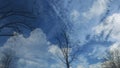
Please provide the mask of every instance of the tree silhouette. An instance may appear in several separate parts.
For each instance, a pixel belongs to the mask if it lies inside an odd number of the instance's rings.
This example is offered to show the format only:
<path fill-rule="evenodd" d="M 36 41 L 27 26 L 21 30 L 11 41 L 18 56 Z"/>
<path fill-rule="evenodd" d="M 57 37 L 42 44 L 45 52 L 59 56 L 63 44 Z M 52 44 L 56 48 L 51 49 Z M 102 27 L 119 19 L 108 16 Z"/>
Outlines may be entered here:
<path fill-rule="evenodd" d="M 120 51 L 117 49 L 115 49 L 111 52 L 112 51 L 108 52 L 108 54 L 106 58 L 103 59 L 106 61 L 102 64 L 102 68 L 120 68 Z"/>
<path fill-rule="evenodd" d="M 22 9 L 20 10 L 12 8 L 10 5 L 12 2 L 12 0 L 9 0 L 5 6 L 1 7 L 0 8 L 1 9 L 0 12 L 0 36 L 14 36 L 18 34 L 16 33 L 22 33 L 23 35 L 23 30 L 26 29 L 31 31 L 32 30 L 36 28 L 29 22 L 29 21 L 34 20 L 37 18 L 36 12 L 30 10 L 26 10 Z M 2 52 L 0 56 L 0 68 L 13 68 L 17 65 L 13 64 L 15 63 L 16 54 L 12 49 L 8 48 L 3 51 Z M 3 22 L 3 20 L 5 20 L 8 19 L 8 22 Z M 32 10 L 36 9 L 34 8 L 36 7 L 32 7 Z M 16 19 L 19 17 L 21 19 L 23 20 Z M 35 5 L 35 1 L 34 4 L 32 5 Z M 10 18 L 13 17 L 12 19 Z M 32 0 L 34 1 L 36 0 Z M 27 21 L 28 19 L 28 22 Z"/>
<path fill-rule="evenodd" d="M 0 68 L 13 68 L 14 67 L 13 62 L 16 56 L 14 51 L 12 49 L 9 48 L 5 49 L 3 52 L 2 50 L 0 63 Z"/>
<path fill-rule="evenodd" d="M 67 32 L 63 30 L 61 34 L 60 35 L 56 37 L 57 43 L 58 41 L 58 46 L 61 52 L 62 56 L 61 58 L 61 55 L 57 55 L 57 56 L 66 66 L 66 68 L 70 68 L 71 67 L 71 63 L 76 60 L 79 54 L 80 48 L 81 47 L 77 45 L 73 45 L 70 41 L 70 38 Z"/>

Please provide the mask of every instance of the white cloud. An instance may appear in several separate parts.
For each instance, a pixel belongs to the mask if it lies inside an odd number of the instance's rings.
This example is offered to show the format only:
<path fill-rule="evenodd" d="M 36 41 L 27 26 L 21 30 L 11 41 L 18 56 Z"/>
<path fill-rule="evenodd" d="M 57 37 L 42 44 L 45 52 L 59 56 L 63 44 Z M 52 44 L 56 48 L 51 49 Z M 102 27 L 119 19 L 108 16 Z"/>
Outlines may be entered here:
<path fill-rule="evenodd" d="M 87 18 L 88 19 L 89 19 L 99 16 L 105 12 L 107 8 L 107 3 L 108 5 L 109 0 L 98 0 L 94 2 L 92 6 L 88 11 L 83 13 L 83 16 Z"/>
<path fill-rule="evenodd" d="M 102 22 L 95 27 L 93 27 L 92 31 L 93 29 L 93 36 L 98 36 L 103 39 L 106 39 L 104 38 L 108 37 L 108 40 L 114 42 L 110 47 L 109 47 L 111 52 L 114 52 L 115 49 L 120 50 L 119 47 L 120 49 L 120 42 L 119 44 L 120 40 L 120 37 L 119 39 L 120 35 L 120 29 L 119 31 L 120 27 L 119 28 L 120 25 L 120 13 L 115 13 L 111 15 L 106 18 L 104 22 Z M 104 54 L 105 56 L 104 51 L 108 48 L 104 47 L 100 47 L 102 46 L 98 47 L 97 46 L 97 50 L 96 47 L 91 54 L 90 52 L 90 55 L 94 55 L 94 57 L 96 57 L 101 58 L 103 55 Z M 99 62 L 98 65 L 94 64 L 96 65 L 92 64 L 94 65 L 90 65 L 90 68 L 101 68 L 99 66 Z M 96 67 L 97 66 L 99 67 Z"/>
<path fill-rule="evenodd" d="M 87 60 L 87 58 L 85 58 L 85 57 L 81 55 L 79 58 L 80 63 L 77 65 L 77 68 L 103 68 L 101 66 L 101 62 L 100 62 L 93 64 L 89 64 Z"/>
<path fill-rule="evenodd" d="M 77 21 L 79 18 L 80 14 L 77 10 L 73 10 L 70 15 L 70 16 L 73 21 Z"/>
<path fill-rule="evenodd" d="M 88 68 L 89 64 L 87 59 L 84 55 L 80 55 L 78 58 L 78 62 L 80 63 L 77 64 L 77 68 Z"/>
<path fill-rule="evenodd" d="M 120 46 L 120 43 L 118 42 L 114 43 L 111 47 L 110 45 L 110 51 L 119 50 Z"/>
<path fill-rule="evenodd" d="M 116 42 L 109 47 L 109 51 L 115 55 L 116 56 L 115 54 L 117 53 L 117 55 L 120 55 L 120 42 Z"/>
<path fill-rule="evenodd" d="M 54 55 L 59 54 L 61 54 L 61 52 L 57 45 L 52 45 L 50 46 L 48 51 Z"/>
<path fill-rule="evenodd" d="M 49 44 L 45 35 L 42 31 L 41 29 L 35 29 L 35 30 L 31 32 L 30 36 L 28 38 L 24 38 L 23 35 L 20 35 L 9 38 L 6 43 L 5 43 L 3 47 L 0 48 L 1 51 L 6 50 L 6 48 L 9 48 L 15 51 L 16 52 L 16 56 L 20 58 L 19 59 L 18 62 L 16 62 L 18 66 L 18 68 L 50 68 L 48 67 L 52 64 L 49 62 L 48 62 L 50 58 L 50 54 L 48 52 L 48 48 Z"/>
<path fill-rule="evenodd" d="M 101 63 L 100 62 L 93 64 L 89 64 L 87 60 L 87 58 L 82 55 L 80 55 L 79 58 L 79 65 L 78 63 L 77 68 L 101 68 Z"/>
<path fill-rule="evenodd" d="M 82 65 L 78 65 L 77 68 L 86 68 Z"/>
<path fill-rule="evenodd" d="M 95 63 L 97 64 L 93 64 L 89 65 L 89 68 L 102 68 L 101 65 L 101 63 Z"/>
<path fill-rule="evenodd" d="M 52 57 L 53 57 L 54 60 L 55 60 L 55 63 L 51 65 L 51 68 L 65 68 L 65 64 L 60 59 L 60 57 L 63 58 L 62 54 L 59 48 L 58 47 L 57 45 L 51 45 L 48 50 L 53 55 Z M 78 59 L 71 64 L 72 65 L 71 68 L 75 68 L 76 67 L 76 68 L 88 68 L 89 67 L 89 62 L 87 61 L 87 58 L 84 55 L 80 55 L 78 56 Z M 94 57 L 97 57 L 101 55 L 104 54 L 102 53 L 104 51 L 104 48 L 103 48 L 103 51 L 96 55 L 94 55 Z M 100 49 L 100 47 L 99 47 L 99 50 L 97 52 L 97 53 L 102 50 L 102 49 Z M 70 50 L 72 50 L 70 49 Z M 102 47 L 101 47 L 102 48 Z M 96 53 L 95 53 L 96 54 Z M 59 57 L 58 57 L 59 56 Z M 77 62 L 77 63 L 76 63 Z"/>
<path fill-rule="evenodd" d="M 110 16 L 106 18 L 108 19 L 104 20 L 106 21 L 93 28 L 93 30 L 95 34 L 95 35 L 99 36 L 102 32 L 103 34 L 103 38 L 105 38 L 109 33 L 110 35 L 109 36 L 109 40 L 114 41 L 119 41 L 120 40 L 119 36 L 120 38 L 120 29 L 119 31 L 120 27 L 120 22 L 119 24 L 120 20 L 120 13 L 115 13 Z"/>
<path fill-rule="evenodd" d="M 105 21 L 93 28 L 94 34 L 96 36 L 100 36 L 102 33 L 103 37 L 101 38 L 105 39 L 104 38 L 108 37 L 108 40 L 113 42 L 113 44 L 111 44 L 110 48 L 109 46 L 110 52 L 114 52 L 112 53 L 117 52 L 114 50 L 118 50 L 119 54 L 120 52 L 119 53 L 120 47 L 120 29 L 119 31 L 120 27 L 120 13 L 115 13 L 113 14 L 112 15 L 107 17 L 105 20 Z"/>
<path fill-rule="evenodd" d="M 90 56 L 93 58 L 102 59 L 106 54 L 107 47 L 100 45 L 96 45 L 95 47 L 94 45 L 93 51 L 88 54 Z"/>
<path fill-rule="evenodd" d="M 64 61 L 64 57 L 61 50 L 60 50 L 60 48 L 58 47 L 58 45 L 52 45 L 49 47 L 48 52 L 51 53 L 53 56 L 52 56 L 52 59 L 54 59 L 56 63 L 51 65 L 51 68 L 65 68 L 65 65 L 63 61 Z M 69 53 L 71 53 L 71 49 L 69 48 Z M 67 50 L 66 48 L 61 48 L 65 50 Z M 61 59 L 63 59 L 61 60 Z M 63 61 L 62 60 L 63 60 Z"/>
<path fill-rule="evenodd" d="M 53 64 L 52 63 L 51 68 L 64 68 L 66 67 L 62 64 L 64 63 L 59 63 L 61 62 Z"/>

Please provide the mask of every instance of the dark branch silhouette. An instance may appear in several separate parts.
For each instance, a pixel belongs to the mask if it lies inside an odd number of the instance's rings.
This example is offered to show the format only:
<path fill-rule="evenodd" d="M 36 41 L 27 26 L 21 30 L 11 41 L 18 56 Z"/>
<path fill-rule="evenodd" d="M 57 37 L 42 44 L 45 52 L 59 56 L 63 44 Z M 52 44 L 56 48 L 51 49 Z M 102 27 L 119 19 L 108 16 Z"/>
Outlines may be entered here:
<path fill-rule="evenodd" d="M 108 52 L 108 54 L 106 58 L 104 58 L 105 62 L 102 64 L 102 68 L 120 68 L 120 51 L 118 49 L 114 49 L 112 52 Z"/>
<path fill-rule="evenodd" d="M 12 66 L 12 61 L 14 60 L 15 56 L 15 52 L 8 48 L 7 47 L 6 51 L 3 51 L 2 54 L 3 54 L 1 59 L 0 62 L 0 68 L 11 68 L 15 66 Z"/>
<path fill-rule="evenodd" d="M 59 47 L 63 57 L 62 57 L 59 55 L 56 56 L 66 65 L 66 68 L 70 68 L 72 62 L 76 60 L 77 59 L 80 48 L 78 45 L 75 49 L 74 48 L 74 46 L 75 46 L 77 45 L 73 45 L 72 44 L 70 41 L 69 35 L 68 35 L 66 31 L 62 31 L 62 32 L 59 37 L 56 37 L 56 39 L 58 42 L 58 47 Z M 75 50 L 73 51 L 72 52 L 73 48 Z"/>

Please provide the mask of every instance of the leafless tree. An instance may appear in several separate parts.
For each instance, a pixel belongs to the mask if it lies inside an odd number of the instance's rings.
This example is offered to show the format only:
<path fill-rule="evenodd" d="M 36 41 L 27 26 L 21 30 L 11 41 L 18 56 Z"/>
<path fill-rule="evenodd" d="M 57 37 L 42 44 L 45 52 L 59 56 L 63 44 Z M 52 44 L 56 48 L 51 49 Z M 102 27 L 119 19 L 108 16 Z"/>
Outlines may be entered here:
<path fill-rule="evenodd" d="M 105 57 L 105 61 L 102 65 L 102 68 L 120 68 L 120 51 L 117 49 L 115 49 L 111 52 L 112 51 L 108 52 L 108 54 L 106 58 Z"/>
<path fill-rule="evenodd" d="M 56 39 L 58 42 L 58 46 L 60 50 L 62 55 L 57 55 L 57 56 L 66 66 L 66 68 L 70 68 L 72 62 L 76 60 L 77 59 L 80 48 L 79 46 L 75 45 L 72 44 L 70 40 L 70 38 L 67 32 L 63 30 L 61 34 L 60 33 L 59 38 L 57 35 Z M 61 58 L 61 56 L 62 56 L 62 57 Z"/>
<path fill-rule="evenodd" d="M 33 11 L 29 11 L 21 10 L 14 9 L 10 7 L 9 6 L 11 2 L 10 2 L 12 0 L 9 0 L 9 1 L 6 5 L 0 8 L 1 9 L 0 12 L 0 36 L 14 36 L 18 34 L 16 33 L 23 33 L 23 29 L 33 30 L 35 27 L 30 23 L 26 22 L 25 18 L 26 19 L 32 20 L 35 20 L 37 16 L 35 14 Z M 14 61 L 16 57 L 16 55 L 14 51 L 8 48 L 3 51 L 2 52 L 0 56 L 0 68 L 14 68 L 15 67 L 14 63 L 16 63 Z M 7 22 L 3 22 L 1 21 L 7 18 L 12 16 L 18 16 L 22 18 L 25 19 L 21 21 L 19 20 L 10 21 L 6 23 Z M 9 9 L 4 11 L 4 8 L 11 8 Z M 34 10 L 33 8 L 32 10 Z"/>
<path fill-rule="evenodd" d="M 1 58 L 0 63 L 0 68 L 14 68 L 13 62 L 15 58 L 15 52 L 9 48 L 5 49 L 4 51 L 2 51 L 1 56 L 0 60 Z M 12 67 L 12 65 L 13 65 L 13 66 Z"/>

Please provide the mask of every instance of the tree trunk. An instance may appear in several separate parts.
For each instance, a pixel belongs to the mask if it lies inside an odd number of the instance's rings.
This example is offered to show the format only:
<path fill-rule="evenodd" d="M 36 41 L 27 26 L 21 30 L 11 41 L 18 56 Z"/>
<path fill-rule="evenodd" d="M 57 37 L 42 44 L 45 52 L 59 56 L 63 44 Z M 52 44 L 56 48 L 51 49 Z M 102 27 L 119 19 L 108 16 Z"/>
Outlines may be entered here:
<path fill-rule="evenodd" d="M 70 68 L 69 64 L 67 64 L 67 68 Z"/>
<path fill-rule="evenodd" d="M 70 68 L 70 65 L 68 60 L 67 59 L 66 64 L 67 68 Z"/>

